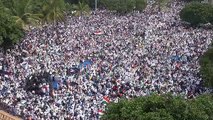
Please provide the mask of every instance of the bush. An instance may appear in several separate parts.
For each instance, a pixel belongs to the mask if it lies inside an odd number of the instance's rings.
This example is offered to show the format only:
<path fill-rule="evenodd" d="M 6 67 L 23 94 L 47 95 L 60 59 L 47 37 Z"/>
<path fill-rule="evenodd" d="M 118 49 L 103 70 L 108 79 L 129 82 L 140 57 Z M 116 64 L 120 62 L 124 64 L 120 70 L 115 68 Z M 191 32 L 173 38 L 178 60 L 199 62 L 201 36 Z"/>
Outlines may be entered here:
<path fill-rule="evenodd" d="M 169 95 L 154 95 L 150 96 L 141 97 L 131 100 L 122 100 L 117 103 L 112 103 L 108 105 L 104 115 L 100 119 L 107 120 L 212 120 L 213 116 L 212 111 L 213 113 L 213 100 L 211 95 L 203 95 L 198 97 L 198 98 L 191 100 L 186 100 L 181 97 L 177 97 Z"/>
<path fill-rule="evenodd" d="M 193 2 L 187 5 L 181 10 L 180 14 L 180 18 L 184 21 L 191 23 L 192 26 L 196 26 L 196 25 L 209 23 L 213 24 L 213 6 L 209 4 L 200 3 L 196 2 Z"/>
<path fill-rule="evenodd" d="M 204 80 L 205 85 L 208 87 L 209 87 L 213 88 L 213 48 L 211 48 L 206 52 L 205 52 L 203 56 L 201 56 L 200 60 L 200 64 L 201 68 L 200 69 L 200 73 L 202 77 Z"/>

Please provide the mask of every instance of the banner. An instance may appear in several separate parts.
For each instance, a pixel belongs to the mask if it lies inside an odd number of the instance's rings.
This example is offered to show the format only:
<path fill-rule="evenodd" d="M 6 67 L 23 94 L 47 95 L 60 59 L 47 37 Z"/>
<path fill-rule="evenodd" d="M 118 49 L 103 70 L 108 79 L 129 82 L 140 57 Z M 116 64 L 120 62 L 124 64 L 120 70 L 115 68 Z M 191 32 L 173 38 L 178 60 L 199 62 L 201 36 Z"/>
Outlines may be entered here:
<path fill-rule="evenodd" d="M 93 34 L 97 35 L 101 35 L 105 33 L 101 31 L 97 31 Z"/>

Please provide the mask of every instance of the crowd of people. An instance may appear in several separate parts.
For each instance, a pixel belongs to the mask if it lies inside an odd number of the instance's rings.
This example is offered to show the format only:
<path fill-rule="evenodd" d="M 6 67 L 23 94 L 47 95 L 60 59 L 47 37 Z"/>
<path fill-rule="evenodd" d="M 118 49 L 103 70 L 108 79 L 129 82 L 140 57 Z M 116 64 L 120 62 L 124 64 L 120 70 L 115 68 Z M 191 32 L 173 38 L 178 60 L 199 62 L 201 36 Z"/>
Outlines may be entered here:
<path fill-rule="evenodd" d="M 74 17 L 68 17 L 66 23 L 59 23 L 57 26 L 51 25 L 46 26 L 41 29 L 34 29 L 26 33 L 26 36 L 22 42 L 7 51 L 5 55 L 1 52 L 2 63 L 1 68 L 4 68 L 0 81 L 0 101 L 10 106 L 12 109 L 13 114 L 21 116 L 25 118 L 29 117 L 35 120 L 85 120 L 90 119 L 94 120 L 99 119 L 104 112 L 106 105 L 110 102 L 118 102 L 120 98 L 125 98 L 130 99 L 139 96 L 144 96 L 152 94 L 159 94 L 170 93 L 174 95 L 181 95 L 187 98 L 192 98 L 206 91 L 202 86 L 202 80 L 199 74 L 199 58 L 208 48 L 213 37 L 213 31 L 201 28 L 194 28 L 183 26 L 178 15 L 184 3 L 178 2 L 173 2 L 169 8 L 163 12 L 154 12 L 149 5 L 143 13 L 133 12 L 123 16 L 107 11 L 95 11 L 90 16 Z M 28 77 L 35 74 L 44 72 L 49 73 L 49 78 L 41 77 L 36 80 L 42 80 L 41 84 L 32 83 L 31 85 L 37 88 L 30 91 L 25 90 Z"/>

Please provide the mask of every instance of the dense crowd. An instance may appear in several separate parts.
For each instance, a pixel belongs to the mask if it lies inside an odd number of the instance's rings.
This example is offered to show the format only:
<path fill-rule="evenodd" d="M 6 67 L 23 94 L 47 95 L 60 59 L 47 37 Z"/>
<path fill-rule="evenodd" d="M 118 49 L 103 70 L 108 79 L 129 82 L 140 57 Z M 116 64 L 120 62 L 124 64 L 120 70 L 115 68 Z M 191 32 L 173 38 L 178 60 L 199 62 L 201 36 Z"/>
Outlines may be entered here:
<path fill-rule="evenodd" d="M 188 98 L 192 98 L 201 93 L 206 92 L 202 85 L 202 80 L 198 73 L 199 69 L 198 59 L 207 49 L 210 44 L 213 37 L 213 31 L 200 28 L 192 28 L 183 26 L 180 21 L 178 14 L 184 3 L 174 2 L 168 10 L 163 12 L 153 12 L 149 5 L 144 13 L 135 12 L 122 16 L 106 11 L 99 11 L 93 12 L 91 16 L 73 17 L 68 17 L 66 23 L 60 23 L 56 26 L 52 25 L 44 26 L 41 30 L 35 29 L 29 31 L 23 41 L 19 44 L 14 46 L 14 48 L 7 51 L 6 56 L 1 53 L 2 63 L 1 68 L 3 68 L 0 83 L 0 100 L 13 108 L 13 114 L 23 116 L 24 118 L 29 117 L 36 120 L 70 120 L 74 119 L 81 120 L 85 120 L 90 119 L 94 120 L 99 119 L 104 112 L 106 104 L 110 102 L 117 102 L 122 97 L 130 99 L 139 96 L 154 94 L 172 93 L 174 95 L 182 95 Z M 26 80 L 34 74 L 46 72 L 50 74 L 48 78 L 38 78 L 38 80 L 49 79 L 39 84 L 31 91 L 26 91 Z M 36 85 L 36 83 L 32 83 L 32 87 Z"/>

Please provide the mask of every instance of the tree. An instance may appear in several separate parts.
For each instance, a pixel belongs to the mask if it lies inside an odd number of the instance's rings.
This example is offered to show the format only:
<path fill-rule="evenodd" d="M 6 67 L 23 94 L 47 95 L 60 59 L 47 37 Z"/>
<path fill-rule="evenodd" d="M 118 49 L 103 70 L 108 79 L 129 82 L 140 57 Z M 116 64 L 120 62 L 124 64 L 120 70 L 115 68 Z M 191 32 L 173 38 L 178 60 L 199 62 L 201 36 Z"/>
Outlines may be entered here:
<path fill-rule="evenodd" d="M 135 9 L 136 3 L 136 1 L 134 0 L 125 0 L 126 4 L 125 2 L 126 8 L 125 12 L 131 12 Z M 121 0 L 120 2 L 122 2 Z"/>
<path fill-rule="evenodd" d="M 78 0 L 65 0 L 66 3 L 72 4 L 76 4 L 80 1 Z"/>
<path fill-rule="evenodd" d="M 212 99 L 213 101 L 212 95 L 204 95 L 200 96 L 196 99 L 192 100 L 192 103 L 191 101 L 189 106 L 198 107 L 198 108 L 200 111 L 199 113 L 201 114 L 202 113 L 206 114 L 206 118 L 207 116 L 208 120 L 212 120 L 213 118 L 212 109 L 213 111 L 213 104 Z"/>
<path fill-rule="evenodd" d="M 209 87 L 213 88 L 213 73 L 212 75 L 213 71 L 213 49 L 212 47 L 202 55 L 199 62 L 200 62 L 200 67 L 201 65 L 200 69 L 200 73 L 201 75 L 204 80 L 204 84 L 208 87 Z"/>
<path fill-rule="evenodd" d="M 8 14 L 5 12 L 3 7 L 0 7 L 0 21 L 1 19 L 0 24 L 0 45 L 5 49 L 9 48 L 9 47 L 18 42 L 22 38 L 24 34 L 22 28 L 16 24 L 15 23 L 14 19 Z"/>
<path fill-rule="evenodd" d="M 183 0 L 181 1 L 188 2 L 201 2 L 203 0 Z"/>
<path fill-rule="evenodd" d="M 117 11 L 119 13 L 123 13 L 121 14 L 125 13 L 132 12 L 130 11 L 137 10 L 142 11 L 146 6 L 146 0 L 101 0 L 100 2 L 101 6 L 103 6 L 110 10 Z"/>
<path fill-rule="evenodd" d="M 43 14 L 43 7 L 46 5 L 47 1 L 48 0 L 29 0 L 28 7 L 29 8 L 31 9 L 27 9 L 28 11 L 29 12 L 35 14 L 42 14 L 41 18 L 42 17 L 44 17 Z"/>
<path fill-rule="evenodd" d="M 116 10 L 117 7 L 119 3 L 119 0 L 103 0 L 102 2 L 101 0 L 101 5 L 102 3 L 104 7 L 105 6 L 107 9 L 112 10 Z"/>
<path fill-rule="evenodd" d="M 78 4 L 74 4 L 73 6 L 73 10 L 75 10 L 74 16 L 75 15 L 76 16 L 89 15 L 90 11 L 90 8 L 88 4 L 87 6 L 87 4 L 83 2 L 79 2 Z"/>
<path fill-rule="evenodd" d="M 166 5 L 171 1 L 169 0 L 156 0 L 154 6 L 157 6 L 158 8 L 158 10 L 159 12 L 166 7 Z"/>
<path fill-rule="evenodd" d="M 146 7 L 147 5 L 147 1 L 145 0 L 136 0 L 136 2 L 135 9 L 139 11 L 143 11 Z"/>
<path fill-rule="evenodd" d="M 37 25 L 39 22 L 42 15 L 40 14 L 34 14 L 29 11 L 31 11 L 30 4 L 31 0 L 11 0 L 11 3 L 9 4 L 5 4 L 5 6 L 9 9 L 11 14 L 15 20 L 16 24 L 20 26 L 24 29 L 26 30 L 28 29 L 30 25 Z"/>
<path fill-rule="evenodd" d="M 150 96 L 146 96 L 137 98 L 130 100 L 124 100 L 126 99 L 121 100 L 117 103 L 110 103 L 107 107 L 105 113 L 101 118 L 101 119 L 106 120 L 157 120 L 212 120 L 213 104 L 213 100 L 211 95 L 204 95 L 200 96 L 196 99 L 188 100 L 186 100 L 179 96 L 165 95 L 152 95 Z"/>
<path fill-rule="evenodd" d="M 191 23 L 192 26 L 196 26 L 200 24 L 213 23 L 213 6 L 209 4 L 206 4 L 197 2 L 193 2 L 187 5 L 181 10 L 180 14 L 180 18 L 184 21 Z"/>
<path fill-rule="evenodd" d="M 5 7 L 3 8 L 9 8 L 9 9 L 13 8 L 13 0 L 0 0 L 1 4 Z"/>
<path fill-rule="evenodd" d="M 64 0 L 46 0 L 48 1 L 44 2 L 42 9 L 42 13 L 44 17 L 43 16 L 42 23 L 42 24 L 49 23 L 53 23 L 54 27 L 57 37 L 58 40 L 59 38 L 59 32 L 57 27 L 59 22 L 61 22 L 65 21 L 65 12 L 66 8 Z"/>
<path fill-rule="evenodd" d="M 80 0 L 80 2 L 83 2 L 87 4 L 87 6 L 88 4 L 91 9 L 95 9 L 95 0 Z M 97 3 L 101 1 L 102 0 L 97 0 Z"/>
<path fill-rule="evenodd" d="M 42 10 L 43 8 L 43 12 L 42 12 L 44 16 L 43 20 L 45 21 L 43 22 L 52 23 L 55 25 L 58 23 L 56 22 L 64 21 L 65 8 L 65 4 L 64 0 L 47 0 L 44 4 Z"/>

